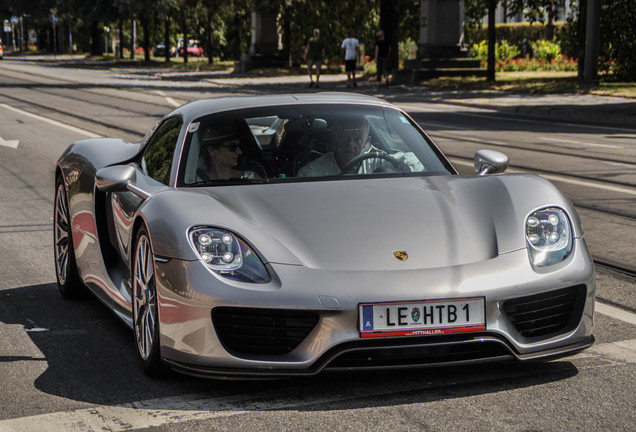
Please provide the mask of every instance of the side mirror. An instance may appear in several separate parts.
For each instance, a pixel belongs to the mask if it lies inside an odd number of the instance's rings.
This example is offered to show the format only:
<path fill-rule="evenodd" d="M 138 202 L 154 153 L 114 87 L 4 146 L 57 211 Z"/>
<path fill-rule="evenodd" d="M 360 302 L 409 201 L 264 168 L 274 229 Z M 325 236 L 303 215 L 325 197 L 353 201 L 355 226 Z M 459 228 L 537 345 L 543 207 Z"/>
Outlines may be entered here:
<path fill-rule="evenodd" d="M 494 174 L 504 172 L 508 167 L 510 159 L 507 155 L 501 152 L 492 150 L 478 150 L 474 157 L 474 169 L 476 174 L 480 176 L 488 174 Z"/>
<path fill-rule="evenodd" d="M 120 166 L 115 166 L 105 167 L 98 170 L 95 175 L 95 183 L 98 189 L 105 192 L 118 192 L 129 191 L 143 199 L 147 199 L 152 195 L 138 188 L 134 183 L 136 179 L 135 168 L 129 165 Z"/>

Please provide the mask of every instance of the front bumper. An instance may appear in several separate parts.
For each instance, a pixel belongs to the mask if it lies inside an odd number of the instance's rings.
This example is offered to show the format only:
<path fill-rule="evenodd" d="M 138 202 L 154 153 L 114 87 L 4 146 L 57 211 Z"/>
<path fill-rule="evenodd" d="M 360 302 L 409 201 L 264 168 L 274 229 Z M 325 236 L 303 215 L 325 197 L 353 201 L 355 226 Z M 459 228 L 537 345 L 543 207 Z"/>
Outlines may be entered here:
<path fill-rule="evenodd" d="M 586 348 L 593 343 L 592 331 L 595 287 L 593 263 L 582 241 L 576 244 L 572 255 L 562 263 L 538 272 L 530 266 L 526 250 L 513 251 L 486 262 L 452 267 L 391 272 L 368 272 L 312 269 L 304 267 L 275 264 L 268 265 L 274 277 L 270 283 L 259 285 L 235 283 L 214 276 L 198 262 L 173 260 L 157 264 L 162 359 L 176 370 L 196 375 L 285 376 L 318 374 L 321 370 L 346 369 L 390 368 L 458 364 L 508 359 L 531 360 L 566 355 Z M 486 331 L 456 335 L 392 337 L 363 340 L 358 329 L 358 303 L 485 296 Z M 227 347 L 212 320 L 212 310 L 219 307 L 264 309 L 286 311 L 307 311 L 318 315 L 317 323 L 291 352 L 267 354 L 234 351 Z M 577 293 L 576 307 L 569 321 L 557 331 L 536 336 L 519 331 L 504 308 L 506 301 L 573 288 Z"/>

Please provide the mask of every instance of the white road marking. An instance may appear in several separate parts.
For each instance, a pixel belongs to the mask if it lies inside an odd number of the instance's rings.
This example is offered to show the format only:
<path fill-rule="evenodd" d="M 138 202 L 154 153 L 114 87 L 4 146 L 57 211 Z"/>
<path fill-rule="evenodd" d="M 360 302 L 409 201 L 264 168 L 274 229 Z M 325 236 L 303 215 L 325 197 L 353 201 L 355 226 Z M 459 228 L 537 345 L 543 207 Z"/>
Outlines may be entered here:
<path fill-rule="evenodd" d="M 589 353 L 599 354 L 620 361 L 630 363 L 636 363 L 636 338 L 631 340 L 628 340 L 611 343 L 598 344 L 593 346 L 589 349 Z"/>
<path fill-rule="evenodd" d="M 543 177 L 550 180 L 573 184 L 581 186 L 590 187 L 604 190 L 614 192 L 622 193 L 636 196 L 636 189 L 628 189 L 623 187 L 607 185 L 600 184 L 564 177 L 558 176 L 556 175 L 540 174 Z"/>
<path fill-rule="evenodd" d="M 96 138 L 101 136 L 92 132 L 81 129 L 58 121 L 22 110 L 11 106 L 6 104 L 0 104 L 0 107 L 4 108 L 11 111 L 48 123 L 55 126 L 60 127 L 79 134 L 86 136 L 90 138 Z"/>
<path fill-rule="evenodd" d="M 595 311 L 599 313 L 625 322 L 636 326 L 636 314 L 603 303 L 595 302 Z"/>
<path fill-rule="evenodd" d="M 429 125 L 427 126 L 437 127 L 445 130 L 449 129 L 460 130 L 468 130 L 467 128 L 458 126 L 452 126 L 448 124 L 426 121 L 421 121 L 417 123 L 420 125 Z"/>
<path fill-rule="evenodd" d="M 166 93 L 160 90 L 157 90 L 157 93 L 161 96 L 163 96 L 166 101 L 170 104 L 175 107 L 178 107 L 182 105 L 182 104 L 178 102 L 174 99 L 168 96 L 167 95 Z"/>
<path fill-rule="evenodd" d="M 634 164 L 622 163 L 618 162 L 602 161 L 603 163 L 614 166 L 624 167 L 629 168 L 633 168 L 634 166 Z"/>
<path fill-rule="evenodd" d="M 304 400 L 294 396 L 286 398 L 274 393 L 268 392 L 254 394 L 206 398 L 199 394 L 181 395 L 112 406 L 96 406 L 91 408 L 4 420 L 0 420 L 0 432 L 24 432 L 42 429 L 43 424 L 48 432 L 126 431 L 179 423 L 207 420 L 244 414 L 252 412 L 259 412 L 292 409 L 319 403 L 331 403 L 343 400 L 357 398 L 365 395 L 353 393 L 323 397 L 309 397 Z M 384 391 L 379 389 L 377 394 L 384 394 Z"/>
<path fill-rule="evenodd" d="M 590 143 L 580 141 L 563 139 L 558 138 L 544 137 L 540 137 L 539 140 L 565 143 L 572 144 L 576 144 L 584 146 L 598 147 L 605 148 L 622 148 L 621 146 L 615 145 L 604 144 Z"/>
<path fill-rule="evenodd" d="M 405 111 L 415 112 L 413 111 L 422 112 L 443 112 L 448 110 L 437 109 L 432 106 L 434 105 L 426 104 L 401 103 L 396 105 Z"/>
<path fill-rule="evenodd" d="M 8 147 L 16 150 L 19 144 L 19 140 L 6 140 L 1 137 L 0 138 L 0 146 Z"/>
<path fill-rule="evenodd" d="M 618 186 L 607 185 L 590 182 L 556 175 L 544 174 L 539 174 L 540 176 L 549 180 L 573 184 L 581 186 L 590 187 L 604 190 L 614 192 L 622 193 L 636 196 L 636 189 L 630 189 Z M 468 162 L 454 158 L 450 158 L 453 164 L 465 166 L 474 166 L 473 162 Z M 508 169 L 508 173 L 523 173 L 524 171 L 512 169 Z"/>

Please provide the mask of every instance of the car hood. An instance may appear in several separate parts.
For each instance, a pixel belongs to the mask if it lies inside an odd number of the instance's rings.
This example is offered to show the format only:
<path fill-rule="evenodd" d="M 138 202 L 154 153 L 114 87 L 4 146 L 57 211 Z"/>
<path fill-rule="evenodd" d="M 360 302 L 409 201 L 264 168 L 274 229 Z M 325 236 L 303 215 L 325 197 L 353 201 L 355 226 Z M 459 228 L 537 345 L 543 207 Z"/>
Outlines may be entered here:
<path fill-rule="evenodd" d="M 349 270 L 401 270 L 446 267 L 486 261 L 500 254 L 525 248 L 524 223 L 529 213 L 547 205 L 560 206 L 570 213 L 572 205 L 547 181 L 537 176 L 513 174 L 481 177 L 448 176 L 286 183 L 214 187 L 185 191 L 171 190 L 144 211 L 153 229 L 155 252 L 160 255 L 196 259 L 190 247 L 176 238 L 193 226 L 215 226 L 231 230 L 249 243 L 266 263 L 300 265 L 318 269 Z M 166 236 L 172 231 L 175 237 Z M 169 205 L 159 205 L 159 200 Z"/>

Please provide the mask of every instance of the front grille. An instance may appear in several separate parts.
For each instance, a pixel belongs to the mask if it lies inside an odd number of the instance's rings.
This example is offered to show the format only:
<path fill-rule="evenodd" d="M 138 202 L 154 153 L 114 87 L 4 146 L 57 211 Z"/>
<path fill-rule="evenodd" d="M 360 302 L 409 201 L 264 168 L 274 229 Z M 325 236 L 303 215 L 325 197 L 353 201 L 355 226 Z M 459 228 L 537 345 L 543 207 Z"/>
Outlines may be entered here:
<path fill-rule="evenodd" d="M 583 308 L 585 293 L 585 286 L 579 285 L 545 293 L 508 300 L 503 304 L 503 310 L 517 331 L 523 336 L 528 338 L 548 335 L 569 330 L 579 321 Z"/>
<path fill-rule="evenodd" d="M 225 348 L 234 355 L 276 355 L 287 354 L 297 347 L 313 329 L 319 320 L 318 312 L 252 308 L 219 307 L 212 310 L 212 320 L 218 336 Z"/>

